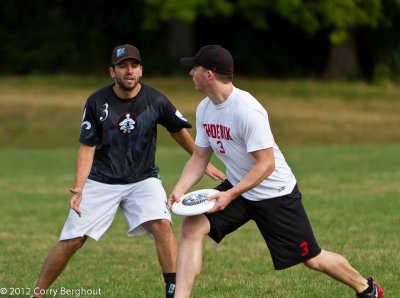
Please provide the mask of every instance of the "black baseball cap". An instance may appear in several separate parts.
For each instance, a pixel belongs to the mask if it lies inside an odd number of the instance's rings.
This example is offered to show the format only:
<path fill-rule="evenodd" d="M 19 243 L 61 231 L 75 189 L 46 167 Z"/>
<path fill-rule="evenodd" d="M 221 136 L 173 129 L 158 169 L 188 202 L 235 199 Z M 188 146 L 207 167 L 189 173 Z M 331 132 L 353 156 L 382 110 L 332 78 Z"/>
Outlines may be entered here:
<path fill-rule="evenodd" d="M 114 65 L 119 63 L 124 60 L 129 58 L 134 59 L 141 63 L 141 59 L 139 51 L 136 47 L 129 44 L 125 44 L 125 45 L 118 46 L 113 49 L 112 54 L 111 61 L 111 65 Z"/>
<path fill-rule="evenodd" d="M 228 50 L 219 45 L 208 45 L 202 47 L 196 54 L 193 58 L 181 58 L 180 62 L 182 65 L 191 67 L 200 66 L 213 71 L 217 73 L 228 75 L 233 75 L 234 68 L 234 64 L 232 56 Z"/>

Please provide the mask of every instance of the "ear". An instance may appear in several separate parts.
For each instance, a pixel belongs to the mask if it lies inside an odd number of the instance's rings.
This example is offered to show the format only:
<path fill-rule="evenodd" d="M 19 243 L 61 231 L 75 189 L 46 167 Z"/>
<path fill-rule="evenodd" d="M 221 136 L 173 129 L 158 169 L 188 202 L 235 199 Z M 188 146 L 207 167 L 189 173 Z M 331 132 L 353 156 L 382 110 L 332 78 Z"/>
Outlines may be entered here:
<path fill-rule="evenodd" d="M 114 71 L 113 67 L 110 66 L 109 69 L 109 73 L 111 78 L 114 79 L 115 77 L 115 69 Z"/>

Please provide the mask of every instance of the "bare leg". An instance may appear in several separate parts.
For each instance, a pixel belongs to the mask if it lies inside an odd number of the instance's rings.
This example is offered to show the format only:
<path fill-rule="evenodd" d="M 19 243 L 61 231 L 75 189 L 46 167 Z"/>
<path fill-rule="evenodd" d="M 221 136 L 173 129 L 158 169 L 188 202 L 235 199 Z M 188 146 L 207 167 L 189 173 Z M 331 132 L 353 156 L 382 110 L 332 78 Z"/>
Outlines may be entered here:
<path fill-rule="evenodd" d="M 304 263 L 309 268 L 322 272 L 335 279 L 347 285 L 352 288 L 358 293 L 363 291 L 368 288 L 368 283 L 366 279 L 360 275 L 360 273 L 351 266 L 347 259 L 340 255 L 329 251 L 322 250 L 319 255 L 309 260 Z"/>
<path fill-rule="evenodd" d="M 175 298 L 182 298 L 190 297 L 195 281 L 201 271 L 202 265 L 202 246 L 204 236 L 207 235 L 210 229 L 210 225 L 208 220 L 203 214 L 198 216 L 188 217 L 184 220 L 182 227 L 182 240 L 178 251 L 177 274 L 177 281 L 175 294 Z"/>
<path fill-rule="evenodd" d="M 145 224 L 146 228 L 152 233 L 155 239 L 156 250 L 159 262 L 164 273 L 172 272 L 176 272 L 176 265 L 178 245 L 175 235 L 173 231 L 171 223 L 167 219 L 158 220 L 150 221 Z"/>
<path fill-rule="evenodd" d="M 87 238 L 86 236 L 67 240 L 63 240 L 58 243 L 48 255 L 44 263 L 39 279 L 37 283 L 37 288 L 36 292 L 39 293 L 39 290 L 44 290 L 48 289 L 51 285 L 63 271 L 67 265 L 70 259 L 78 249 L 82 247 L 85 242 Z"/>

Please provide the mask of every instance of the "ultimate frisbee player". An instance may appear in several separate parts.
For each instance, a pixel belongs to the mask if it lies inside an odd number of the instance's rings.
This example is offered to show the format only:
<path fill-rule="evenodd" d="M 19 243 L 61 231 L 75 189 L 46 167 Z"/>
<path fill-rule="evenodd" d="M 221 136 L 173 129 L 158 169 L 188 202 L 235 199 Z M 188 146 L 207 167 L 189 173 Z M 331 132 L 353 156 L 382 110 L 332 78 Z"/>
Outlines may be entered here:
<path fill-rule="evenodd" d="M 98 241 L 109 228 L 120 206 L 129 226 L 128 236 L 150 234 L 154 237 L 157 254 L 166 285 L 166 297 L 174 297 L 177 243 L 172 227 L 170 210 L 167 205 L 167 197 L 158 174 L 159 170 L 155 163 L 157 124 L 163 125 L 178 144 L 191 154 L 194 147 L 194 142 L 187 130 L 191 125 L 163 94 L 140 81 L 142 74 L 142 61 L 137 47 L 127 44 L 115 48 L 112 52 L 111 65 L 108 70 L 114 82 L 96 91 L 88 98 L 84 110 L 79 140 L 81 144 L 77 157 L 75 184 L 70 190 L 72 197 L 70 201 L 71 210 L 60 236 L 60 241 L 49 254 L 45 262 L 35 289 L 35 296 L 40 297 L 63 271 L 71 258 L 83 245 L 89 236 Z M 212 179 L 225 179 L 224 174 L 210 164 L 208 173 Z M 135 294 L 127 293 L 127 297 Z"/>
<path fill-rule="evenodd" d="M 280 270 L 302 263 L 312 269 L 322 272 L 352 288 L 358 297 L 383 297 L 383 289 L 371 279 L 367 279 L 360 275 L 343 256 L 321 249 L 315 239 L 309 220 L 301 202 L 302 196 L 299 190 L 296 179 L 275 141 L 270 126 L 267 112 L 259 102 L 250 94 L 233 86 L 234 63 L 231 54 L 223 47 L 216 45 L 210 45 L 201 48 L 193 58 L 181 58 L 181 64 L 192 68 L 190 73 L 197 91 L 204 93 L 207 97 L 200 102 L 196 112 L 196 126 L 197 132 L 194 152 L 184 168 L 181 176 L 169 198 L 170 206 L 176 201 L 201 178 L 213 153 L 223 162 L 227 170 L 227 180 L 215 188 L 220 191 L 208 198 L 217 200 L 214 206 L 207 214 L 185 217 L 182 229 L 182 240 L 179 247 L 175 298 L 189 297 L 202 265 L 202 245 L 204 236 L 208 235 L 218 243 L 228 234 L 234 231 L 250 220 L 255 221 L 270 251 L 275 269 Z"/>

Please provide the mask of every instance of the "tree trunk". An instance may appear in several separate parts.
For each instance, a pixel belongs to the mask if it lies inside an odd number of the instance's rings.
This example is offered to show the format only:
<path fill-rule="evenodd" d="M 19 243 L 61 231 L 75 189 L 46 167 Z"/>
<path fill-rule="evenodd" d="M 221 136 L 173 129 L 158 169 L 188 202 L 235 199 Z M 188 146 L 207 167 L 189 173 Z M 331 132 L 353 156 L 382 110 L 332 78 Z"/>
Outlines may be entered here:
<path fill-rule="evenodd" d="M 360 77 L 360 67 L 358 57 L 358 53 L 356 44 L 355 35 L 353 30 L 348 30 L 346 39 L 343 43 L 339 44 L 331 44 L 331 47 L 327 66 L 323 74 L 323 78 L 332 80 L 337 79 L 355 79 Z"/>

